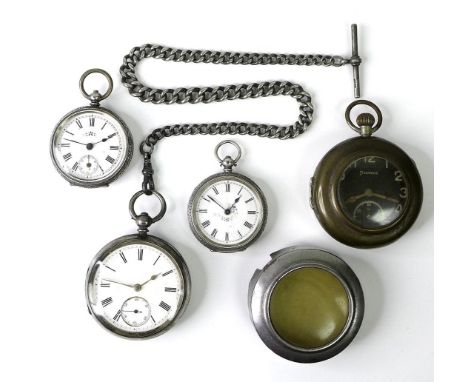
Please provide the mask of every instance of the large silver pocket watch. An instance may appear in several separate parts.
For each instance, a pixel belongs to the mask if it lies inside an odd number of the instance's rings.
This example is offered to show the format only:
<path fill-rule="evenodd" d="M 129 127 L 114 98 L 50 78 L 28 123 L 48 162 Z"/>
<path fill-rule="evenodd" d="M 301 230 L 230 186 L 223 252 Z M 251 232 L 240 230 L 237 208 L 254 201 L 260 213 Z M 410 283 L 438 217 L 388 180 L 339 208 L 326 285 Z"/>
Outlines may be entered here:
<path fill-rule="evenodd" d="M 233 173 L 232 169 L 237 163 L 241 156 L 241 149 L 237 143 L 231 140 L 226 140 L 219 143 L 215 149 L 215 154 L 224 170 L 205 179 L 196 187 L 190 198 L 188 209 L 188 218 L 191 229 L 197 239 L 205 246 L 215 252 L 232 252 L 243 251 L 261 235 L 267 220 L 267 204 L 263 193 L 256 183 L 246 176 L 237 173 Z M 238 151 L 234 159 L 228 155 L 223 158 L 219 156 L 220 147 L 231 144 Z"/>
<path fill-rule="evenodd" d="M 83 96 L 92 102 L 89 106 L 77 108 L 66 114 L 55 127 L 51 138 L 50 151 L 53 163 L 60 174 L 72 185 L 90 188 L 106 186 L 120 176 L 127 167 L 131 160 L 133 152 L 133 141 L 130 131 L 124 121 L 110 110 L 99 106 L 100 102 L 109 96 L 113 88 L 113 83 L 109 74 L 102 69 L 90 69 L 81 76 L 79 84 Z M 92 73 L 102 74 L 108 83 L 107 91 L 103 94 L 96 90 L 89 94 L 84 87 L 85 79 Z"/>
<path fill-rule="evenodd" d="M 162 218 L 166 209 L 164 198 L 156 191 L 150 192 L 161 201 L 161 211 L 153 218 L 146 213 L 136 214 L 134 208 L 135 200 L 145 192 L 139 190 L 130 201 L 130 214 L 139 227 L 138 234 L 123 236 L 112 241 L 102 248 L 90 264 L 86 278 L 86 298 L 89 312 L 103 327 L 117 335 L 129 338 L 150 338 L 161 334 L 168 330 L 184 312 L 190 297 L 191 284 L 189 270 L 182 256 L 174 247 L 162 239 L 147 234 L 148 226 Z"/>

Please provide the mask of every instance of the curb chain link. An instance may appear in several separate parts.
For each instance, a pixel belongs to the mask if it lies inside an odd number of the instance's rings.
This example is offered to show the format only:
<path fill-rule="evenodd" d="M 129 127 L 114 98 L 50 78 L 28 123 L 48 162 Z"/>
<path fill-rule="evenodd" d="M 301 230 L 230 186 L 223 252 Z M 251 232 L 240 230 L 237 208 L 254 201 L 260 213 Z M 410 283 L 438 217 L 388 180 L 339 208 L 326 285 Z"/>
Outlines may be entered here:
<path fill-rule="evenodd" d="M 138 62 L 146 58 L 162 59 L 163 61 L 244 65 L 304 65 L 331 66 L 338 67 L 349 64 L 349 60 L 340 56 L 251 53 L 228 52 L 201 50 L 186 50 L 176 49 L 159 45 L 147 45 L 133 48 L 124 58 L 120 71 L 122 82 L 132 96 L 139 98 L 143 102 L 150 102 L 156 104 L 210 103 L 231 100 L 283 95 L 294 97 L 299 104 L 300 115 L 298 119 L 293 125 L 281 126 L 270 124 L 265 124 L 238 122 L 228 122 L 189 124 L 174 124 L 155 129 L 145 140 L 146 145 L 152 148 L 158 141 L 166 137 L 177 135 L 193 135 L 200 134 L 204 135 L 227 134 L 253 135 L 270 138 L 289 139 L 294 138 L 306 131 L 312 121 L 313 109 L 310 94 L 303 89 L 300 85 L 286 81 L 277 81 L 210 87 L 175 88 L 165 89 L 148 87 L 140 82 L 137 77 L 135 71 Z"/>
<path fill-rule="evenodd" d="M 181 135 L 233 135 L 238 134 L 283 139 L 292 139 L 305 132 L 311 123 L 314 110 L 310 94 L 297 84 L 286 81 L 277 81 L 209 87 L 173 88 L 166 89 L 149 87 L 140 82 L 135 71 L 137 64 L 144 59 L 149 58 L 159 59 L 176 62 L 245 65 L 283 65 L 328 66 L 339 67 L 350 63 L 350 60 L 340 56 L 322 55 L 275 54 L 227 52 L 203 50 L 183 50 L 157 45 L 146 44 L 142 46 L 133 48 L 124 58 L 120 71 L 122 82 L 132 96 L 139 98 L 143 102 L 150 102 L 156 104 L 210 103 L 231 100 L 284 95 L 293 97 L 299 104 L 299 118 L 294 124 L 281 126 L 272 124 L 266 124 L 239 122 L 200 123 L 194 124 L 174 124 L 155 129 L 145 140 L 139 148 L 145 159 L 143 190 L 148 193 L 155 188 L 152 181 L 151 154 L 157 142 L 166 137 Z"/>

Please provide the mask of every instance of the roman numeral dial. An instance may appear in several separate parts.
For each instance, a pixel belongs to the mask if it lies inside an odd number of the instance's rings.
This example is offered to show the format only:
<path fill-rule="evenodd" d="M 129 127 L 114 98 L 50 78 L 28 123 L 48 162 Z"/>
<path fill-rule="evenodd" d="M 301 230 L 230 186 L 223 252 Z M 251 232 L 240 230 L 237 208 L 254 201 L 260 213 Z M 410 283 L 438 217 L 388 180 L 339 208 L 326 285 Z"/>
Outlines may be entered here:
<path fill-rule="evenodd" d="M 88 274 L 87 285 L 88 306 L 91 312 L 109 329 L 119 333 L 126 333 L 130 336 L 143 336 L 147 333 L 151 333 L 175 319 L 177 314 L 185 300 L 186 278 L 181 270 L 180 265 L 166 248 L 136 238 L 133 242 L 125 241 L 113 249 L 107 250 L 103 256 L 94 261 Z"/>
<path fill-rule="evenodd" d="M 52 143 L 52 156 L 58 170 L 74 184 L 85 181 L 89 183 L 102 181 L 109 178 L 114 178 L 121 168 L 127 165 L 127 157 L 131 155 L 127 137 L 128 131 L 120 121 L 112 115 L 98 109 L 78 111 L 63 119 L 54 132 Z"/>
<path fill-rule="evenodd" d="M 108 297 L 104 299 L 101 302 L 102 306 L 105 307 L 106 307 L 112 303 L 113 301 L 112 297 Z"/>
<path fill-rule="evenodd" d="M 189 208 L 191 208 L 191 224 L 198 239 L 203 243 L 207 242 L 216 247 L 225 248 L 231 246 L 238 246 L 250 241 L 260 232 L 263 225 L 265 204 L 262 194 L 258 187 L 241 177 L 237 178 L 234 174 L 227 176 L 223 174 L 216 178 L 207 180 L 198 187 L 192 196 Z"/>

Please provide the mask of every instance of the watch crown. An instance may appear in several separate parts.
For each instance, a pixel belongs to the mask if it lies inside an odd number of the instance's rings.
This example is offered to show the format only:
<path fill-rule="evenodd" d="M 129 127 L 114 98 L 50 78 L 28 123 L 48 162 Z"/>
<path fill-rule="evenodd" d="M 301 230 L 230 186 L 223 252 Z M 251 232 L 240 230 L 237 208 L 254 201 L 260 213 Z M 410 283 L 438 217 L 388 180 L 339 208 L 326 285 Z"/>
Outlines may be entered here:
<path fill-rule="evenodd" d="M 226 156 L 221 162 L 221 166 L 224 167 L 224 171 L 229 172 L 231 172 L 233 166 L 236 166 L 236 163 L 231 156 Z"/>
<path fill-rule="evenodd" d="M 142 213 L 136 217 L 135 221 L 138 226 L 138 231 L 141 236 L 145 236 L 148 231 L 149 226 L 152 224 L 152 220 L 148 213 L 144 212 Z"/>
<path fill-rule="evenodd" d="M 372 133 L 372 129 L 375 123 L 375 118 L 372 114 L 368 113 L 363 113 L 359 114 L 356 120 L 357 125 L 361 128 L 361 135 L 364 136 L 370 136 Z"/>
<path fill-rule="evenodd" d="M 104 98 L 103 97 L 99 92 L 100 91 L 94 90 L 90 96 L 89 97 L 89 98 L 91 102 L 91 106 L 99 106 L 100 101 Z"/>
<path fill-rule="evenodd" d="M 368 127 L 366 126 L 372 127 L 375 123 L 375 118 L 372 114 L 368 113 L 361 113 L 363 114 L 359 114 L 356 120 L 357 125 L 361 127 Z"/>

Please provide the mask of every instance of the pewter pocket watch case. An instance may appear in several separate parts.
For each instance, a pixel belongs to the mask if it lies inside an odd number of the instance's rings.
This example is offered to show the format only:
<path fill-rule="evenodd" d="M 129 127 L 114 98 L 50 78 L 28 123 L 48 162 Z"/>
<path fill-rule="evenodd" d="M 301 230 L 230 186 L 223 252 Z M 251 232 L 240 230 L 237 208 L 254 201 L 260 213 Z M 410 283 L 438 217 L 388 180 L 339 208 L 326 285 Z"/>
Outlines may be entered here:
<path fill-rule="evenodd" d="M 131 133 L 124 121 L 112 111 L 99 106 L 99 102 L 108 97 L 112 90 L 112 79 L 108 73 L 100 69 L 91 69 L 84 73 L 80 80 L 80 88 L 84 97 L 91 101 L 91 105 L 75 109 L 65 115 L 56 126 L 52 135 L 50 147 L 50 152 L 53 163 L 59 173 L 72 185 L 90 188 L 106 186 L 117 178 L 125 171 L 131 160 L 133 152 L 133 142 Z M 96 90 L 89 95 L 84 88 L 84 81 L 92 73 L 102 74 L 108 82 L 108 90 L 102 95 Z"/>
<path fill-rule="evenodd" d="M 232 172 L 232 167 L 236 166 L 241 154 L 241 150 L 237 143 L 229 140 L 216 145 L 215 153 L 219 161 L 224 168 L 223 172 L 211 176 L 202 181 L 195 189 L 191 196 L 188 207 L 188 218 L 191 230 L 197 239 L 205 246 L 214 252 L 232 252 L 243 251 L 257 239 L 263 231 L 267 220 L 268 210 L 266 200 L 261 190 L 256 183 L 246 176 Z M 238 152 L 235 159 L 229 156 L 220 159 L 218 154 L 219 148 L 226 144 L 232 144 Z"/>
<path fill-rule="evenodd" d="M 341 258 L 322 250 L 303 247 L 288 247 L 271 254 L 271 259 L 263 268 L 255 271 L 250 281 L 248 293 L 248 302 L 251 320 L 260 338 L 268 348 L 283 358 L 300 363 L 312 363 L 322 361 L 335 356 L 346 348 L 352 341 L 358 332 L 364 316 L 364 295 L 359 280 L 351 268 Z"/>
<path fill-rule="evenodd" d="M 389 141 L 371 136 L 382 124 L 382 115 L 377 106 L 368 101 L 361 100 L 351 103 L 346 112 L 346 119 L 351 127 L 362 135 L 345 141 L 332 148 L 322 159 L 317 167 L 311 182 L 311 205 L 320 223 L 329 234 L 339 241 L 350 246 L 362 248 L 373 248 L 391 243 L 407 232 L 417 218 L 422 205 L 423 193 L 421 178 L 414 162 L 402 149 Z M 377 115 L 377 124 L 372 114 L 364 113 L 357 117 L 357 127 L 350 119 L 350 110 L 361 103 L 374 109 Z"/>

